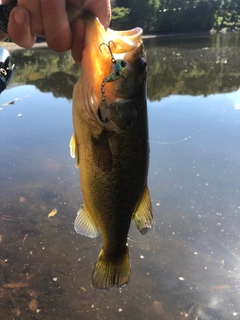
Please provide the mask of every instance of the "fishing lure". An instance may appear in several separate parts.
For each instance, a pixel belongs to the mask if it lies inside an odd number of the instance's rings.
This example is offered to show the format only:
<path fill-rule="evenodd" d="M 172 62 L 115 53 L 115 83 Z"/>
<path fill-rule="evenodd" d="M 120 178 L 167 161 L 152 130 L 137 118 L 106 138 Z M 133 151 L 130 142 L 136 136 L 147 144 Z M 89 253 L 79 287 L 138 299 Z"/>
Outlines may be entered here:
<path fill-rule="evenodd" d="M 112 72 L 105 78 L 106 80 L 106 82 L 110 82 L 114 81 L 118 79 L 122 76 L 122 77 L 126 77 L 124 75 L 124 71 L 126 67 L 126 61 L 124 60 L 119 59 L 115 61 L 115 63 L 112 68 Z"/>
<path fill-rule="evenodd" d="M 98 116 L 101 121 L 105 123 L 109 122 L 110 120 L 110 109 L 106 101 L 105 88 L 106 83 L 114 81 L 120 78 L 121 77 L 125 78 L 124 73 L 124 72 L 126 68 L 126 61 L 122 59 L 118 59 L 116 60 L 113 55 L 111 48 L 111 44 L 112 42 L 116 48 L 114 41 L 109 41 L 108 44 L 104 43 L 100 44 L 99 49 L 102 53 L 101 49 L 102 45 L 106 45 L 108 49 L 111 56 L 111 60 L 113 65 L 112 68 L 111 72 L 108 76 L 103 79 L 101 86 L 101 93 L 102 95 L 101 102 L 98 108 Z"/>
<path fill-rule="evenodd" d="M 106 79 L 106 83 L 114 81 L 118 79 L 122 76 L 124 77 L 124 73 L 126 66 L 126 61 L 122 59 L 118 59 L 116 60 L 113 55 L 111 48 L 111 43 L 113 43 L 115 47 L 116 47 L 115 43 L 113 41 L 109 41 L 108 44 L 104 43 L 100 44 L 99 49 L 102 53 L 101 46 L 102 48 L 102 45 L 108 46 L 107 47 L 111 56 L 111 60 L 113 64 L 113 66 L 110 75 L 107 76 L 103 81 Z"/>

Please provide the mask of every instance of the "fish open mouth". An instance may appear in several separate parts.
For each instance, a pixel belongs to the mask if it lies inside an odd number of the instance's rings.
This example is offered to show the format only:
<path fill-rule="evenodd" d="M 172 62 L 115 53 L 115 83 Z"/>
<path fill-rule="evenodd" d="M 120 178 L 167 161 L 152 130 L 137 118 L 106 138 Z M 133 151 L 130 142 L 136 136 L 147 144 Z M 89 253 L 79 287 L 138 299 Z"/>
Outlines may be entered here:
<path fill-rule="evenodd" d="M 84 20 L 86 27 L 85 43 L 82 58 L 82 83 L 86 84 L 83 89 L 82 95 L 84 100 L 89 101 L 86 111 L 91 118 L 99 122 L 99 106 L 104 106 L 106 99 L 111 103 L 114 100 L 116 100 L 116 93 L 114 81 L 124 76 L 123 70 L 124 68 L 123 64 L 126 64 L 125 60 L 131 60 L 135 53 L 142 45 L 142 29 L 138 27 L 130 30 L 122 31 L 116 31 L 109 29 L 105 30 L 98 19 L 90 13 L 85 13 Z M 100 115 L 100 121 L 104 122 L 109 120 L 107 113 L 102 119 Z"/>

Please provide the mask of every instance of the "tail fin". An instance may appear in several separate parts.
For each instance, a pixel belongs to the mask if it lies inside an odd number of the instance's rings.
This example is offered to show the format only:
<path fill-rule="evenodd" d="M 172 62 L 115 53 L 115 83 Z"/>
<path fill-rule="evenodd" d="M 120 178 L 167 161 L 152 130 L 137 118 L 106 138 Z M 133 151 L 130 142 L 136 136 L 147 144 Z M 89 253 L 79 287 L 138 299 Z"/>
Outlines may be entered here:
<path fill-rule="evenodd" d="M 94 289 L 103 290 L 108 290 L 112 287 L 115 286 L 119 288 L 127 284 L 129 280 L 130 276 L 130 259 L 128 246 L 125 255 L 118 260 L 113 262 L 105 258 L 103 249 L 101 250 L 94 268 L 92 276 L 92 285 Z"/>

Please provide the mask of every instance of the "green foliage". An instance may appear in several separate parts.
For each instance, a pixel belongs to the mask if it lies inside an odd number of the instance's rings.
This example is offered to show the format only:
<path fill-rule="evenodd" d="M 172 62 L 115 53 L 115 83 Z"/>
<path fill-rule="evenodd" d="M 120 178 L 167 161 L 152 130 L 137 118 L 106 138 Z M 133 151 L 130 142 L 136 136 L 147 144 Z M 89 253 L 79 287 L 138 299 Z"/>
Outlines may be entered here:
<path fill-rule="evenodd" d="M 116 7 L 125 7 L 130 8 L 131 6 L 131 0 L 117 0 L 115 1 L 116 3 Z"/>
<path fill-rule="evenodd" d="M 117 7 L 112 9 L 112 14 L 111 25 L 110 27 L 117 30 L 124 30 L 129 24 L 129 15 L 131 10 L 129 8 L 121 7 Z M 128 27 L 127 28 L 128 30 Z"/>
<path fill-rule="evenodd" d="M 120 24 L 121 14 L 123 14 L 124 21 L 122 24 L 124 27 L 124 29 L 129 29 L 133 28 L 137 26 L 144 28 L 145 32 L 155 32 L 158 15 L 160 4 L 160 0 L 126 0 L 122 1 L 120 0 L 116 2 L 117 7 L 112 10 L 113 16 L 113 20 L 112 24 L 115 28 L 115 26 Z M 126 11 L 127 8 L 130 11 Z M 118 22 L 116 23 L 116 19 Z M 125 9 L 125 11 L 122 10 Z M 117 14 L 117 19 L 116 17 Z"/>
<path fill-rule="evenodd" d="M 162 32 L 166 33 L 170 32 L 174 33 L 183 32 L 198 32 L 207 31 L 211 29 L 214 19 L 214 7 L 212 6 L 210 1 L 201 0 L 193 6 L 185 6 L 169 9 L 165 9 L 161 10 L 158 21 L 157 32 Z"/>
<path fill-rule="evenodd" d="M 215 12 L 215 16 L 214 27 L 217 29 L 221 29 L 227 27 L 232 27 L 230 28 L 236 27 L 240 27 L 240 21 L 239 23 L 240 13 L 240 0 L 224 0 L 226 1 L 222 2 L 219 0 L 217 0 L 218 4 L 218 5 Z"/>
<path fill-rule="evenodd" d="M 214 27 L 220 29 L 226 27 L 233 27 L 240 26 L 239 22 L 240 18 L 240 0 L 187 0 L 117 0 L 116 2 L 117 8 L 113 8 L 112 26 L 117 29 L 129 29 L 138 26 L 144 28 L 144 33 L 168 33 L 191 32 L 201 32 L 208 31 Z"/>

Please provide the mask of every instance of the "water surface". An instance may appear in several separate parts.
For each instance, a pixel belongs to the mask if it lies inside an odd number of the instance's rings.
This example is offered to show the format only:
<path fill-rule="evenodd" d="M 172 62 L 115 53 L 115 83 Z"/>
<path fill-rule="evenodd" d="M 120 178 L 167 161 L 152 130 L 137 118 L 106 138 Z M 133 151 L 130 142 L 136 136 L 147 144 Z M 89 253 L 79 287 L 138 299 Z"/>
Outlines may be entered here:
<path fill-rule="evenodd" d="M 61 320 L 90 319 L 210 319 L 221 320 L 238 319 L 240 315 L 240 240 L 239 236 L 240 218 L 240 154 L 239 150 L 240 132 L 240 36 L 231 34 L 226 36 L 161 39 L 146 40 L 149 64 L 148 101 L 151 156 L 149 172 L 149 186 L 152 200 L 155 225 L 153 232 L 143 236 L 132 225 L 129 236 L 132 272 L 129 285 L 120 290 L 113 288 L 108 292 L 94 291 L 91 287 L 91 273 L 101 245 L 101 239 L 91 240 L 75 233 L 73 229 L 73 222 L 82 200 L 79 185 L 78 171 L 69 155 L 68 145 L 72 133 L 71 102 L 72 89 L 80 72 L 68 53 L 58 54 L 45 49 L 14 51 L 12 57 L 17 66 L 11 87 L 0 95 L 0 307 L 0 319 L 57 319 Z M 47 216 L 55 207 L 59 212 L 52 219 Z M 6 287 L 13 283 L 12 288 Z"/>

